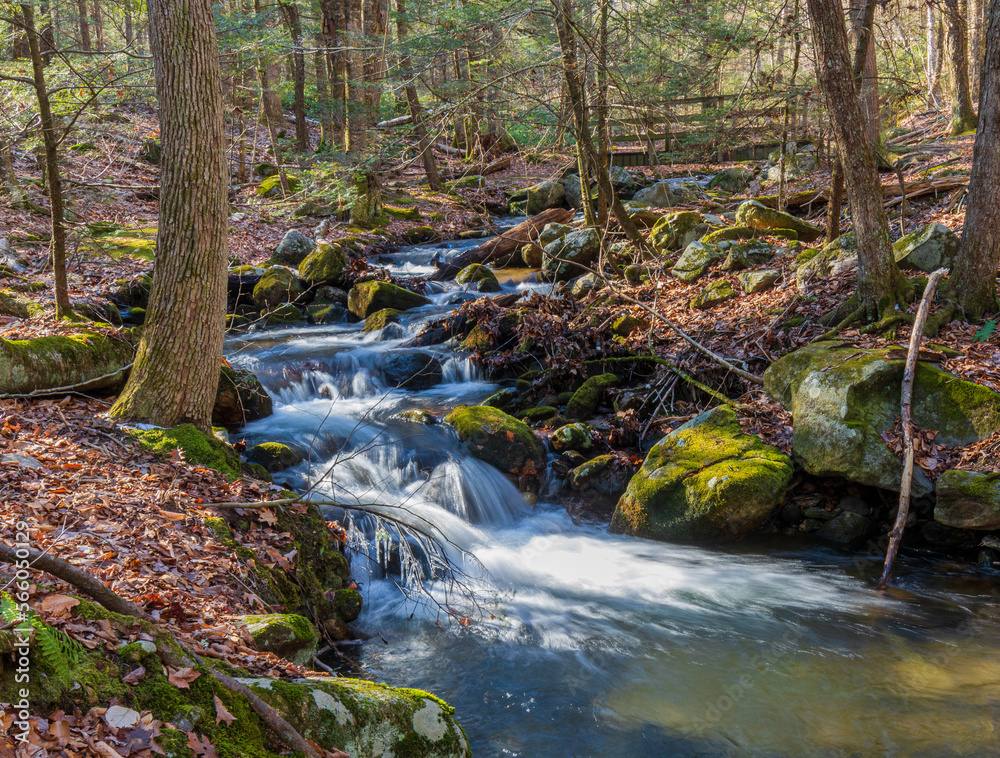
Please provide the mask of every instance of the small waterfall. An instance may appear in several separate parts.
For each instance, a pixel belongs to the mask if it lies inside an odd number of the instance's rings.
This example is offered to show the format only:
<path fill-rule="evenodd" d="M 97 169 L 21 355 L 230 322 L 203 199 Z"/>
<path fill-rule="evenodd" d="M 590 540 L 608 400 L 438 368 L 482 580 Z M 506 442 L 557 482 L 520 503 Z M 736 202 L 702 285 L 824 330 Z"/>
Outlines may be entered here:
<path fill-rule="evenodd" d="M 451 356 L 442 361 L 443 384 L 462 384 L 480 381 L 482 377 L 480 367 L 473 362 L 469 356 Z"/>
<path fill-rule="evenodd" d="M 511 523 L 528 510 L 528 506 L 521 494 L 504 476 L 491 466 L 471 457 L 458 460 L 451 460 L 437 467 L 422 491 L 423 496 L 473 524 L 503 525 Z"/>

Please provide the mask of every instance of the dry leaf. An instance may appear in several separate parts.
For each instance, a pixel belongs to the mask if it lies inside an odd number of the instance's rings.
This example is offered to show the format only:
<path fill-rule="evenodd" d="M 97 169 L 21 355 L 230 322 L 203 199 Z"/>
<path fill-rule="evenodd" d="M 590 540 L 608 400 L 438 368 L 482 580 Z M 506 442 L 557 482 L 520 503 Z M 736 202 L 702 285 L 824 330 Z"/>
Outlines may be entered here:
<path fill-rule="evenodd" d="M 139 667 L 130 672 L 123 678 L 123 682 L 130 685 L 135 685 L 138 681 L 142 679 L 145 674 L 145 667 Z"/>
<path fill-rule="evenodd" d="M 38 603 L 37 608 L 42 614 L 56 618 L 61 618 L 67 616 L 69 610 L 79 605 L 80 601 L 76 598 L 65 595 L 55 594 L 46 597 Z"/>
<path fill-rule="evenodd" d="M 277 517 L 273 510 L 268 509 L 264 509 L 259 512 L 258 516 L 259 520 L 264 522 L 272 526 L 277 523 Z"/>
<path fill-rule="evenodd" d="M 202 674 L 190 667 L 186 667 L 175 670 L 171 670 L 168 677 L 168 681 L 175 686 L 181 689 L 190 689 L 189 685 Z"/>
<path fill-rule="evenodd" d="M 188 736 L 187 747 L 193 751 L 198 758 L 219 758 L 216 750 L 208 738 L 202 735 L 200 737 L 193 732 L 187 732 Z"/>
<path fill-rule="evenodd" d="M 237 719 L 231 714 L 217 695 L 213 695 L 216 711 L 216 724 L 219 724 L 222 720 L 226 722 L 227 726 Z"/>
<path fill-rule="evenodd" d="M 131 727 L 139 723 L 140 714 L 137 711 L 121 706 L 116 705 L 109 707 L 104 716 L 105 721 L 113 728 L 117 729 Z"/>

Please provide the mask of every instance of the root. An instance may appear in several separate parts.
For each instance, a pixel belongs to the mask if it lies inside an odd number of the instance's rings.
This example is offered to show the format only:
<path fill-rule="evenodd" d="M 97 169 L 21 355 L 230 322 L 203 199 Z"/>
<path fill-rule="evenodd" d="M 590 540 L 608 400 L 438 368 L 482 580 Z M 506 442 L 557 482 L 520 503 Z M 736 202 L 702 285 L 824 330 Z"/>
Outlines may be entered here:
<path fill-rule="evenodd" d="M 865 309 L 862 307 L 858 307 L 844 318 L 831 329 L 819 336 L 815 341 L 820 341 L 834 339 L 841 331 L 862 321 L 865 315 Z"/>
<path fill-rule="evenodd" d="M 914 317 L 909 314 L 893 314 L 882 319 L 859 330 L 861 334 L 885 334 L 886 338 L 894 339 L 899 325 L 903 323 L 913 323 Z"/>

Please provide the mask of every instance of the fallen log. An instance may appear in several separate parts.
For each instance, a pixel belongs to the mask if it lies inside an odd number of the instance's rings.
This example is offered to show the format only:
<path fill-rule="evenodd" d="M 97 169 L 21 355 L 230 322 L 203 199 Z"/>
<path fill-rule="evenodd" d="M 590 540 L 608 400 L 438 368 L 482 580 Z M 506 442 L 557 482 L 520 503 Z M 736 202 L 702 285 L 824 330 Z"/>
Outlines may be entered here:
<path fill-rule="evenodd" d="M 968 187 L 969 183 L 969 177 L 956 176 L 939 179 L 935 179 L 917 182 L 906 185 L 905 194 L 901 193 L 898 185 L 887 185 L 883 187 L 883 195 L 886 199 L 884 206 L 888 208 L 903 202 L 904 198 L 909 200 L 926 195 L 939 192 L 949 192 L 953 190 Z"/>
<path fill-rule="evenodd" d="M 377 128 L 384 129 L 407 124 L 412 122 L 412 115 L 406 114 L 395 118 L 379 122 L 376 125 Z"/>
<path fill-rule="evenodd" d="M 467 176 L 486 176 L 504 170 L 510 166 L 511 160 L 510 155 L 487 164 L 479 164 L 467 167 L 460 171 L 453 172 L 444 178 L 446 181 L 450 181 L 463 178 Z"/>
<path fill-rule="evenodd" d="M 545 225 L 551 223 L 567 223 L 575 216 L 574 211 L 553 207 L 523 222 L 517 226 L 463 254 L 443 266 L 429 278 L 436 281 L 441 281 L 453 278 L 465 267 L 474 263 L 486 263 L 511 254 L 524 245 L 537 239 L 538 234 Z"/>

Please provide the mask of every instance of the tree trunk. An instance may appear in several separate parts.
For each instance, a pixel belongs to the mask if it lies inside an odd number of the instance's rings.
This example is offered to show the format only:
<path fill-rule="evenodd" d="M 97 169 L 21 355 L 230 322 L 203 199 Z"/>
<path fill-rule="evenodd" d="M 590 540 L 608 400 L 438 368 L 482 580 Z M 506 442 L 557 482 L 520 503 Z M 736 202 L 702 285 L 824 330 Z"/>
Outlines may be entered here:
<path fill-rule="evenodd" d="M 208 432 L 219 379 L 225 319 L 227 276 L 227 184 L 221 82 L 214 18 L 210 0 L 147 0 L 151 48 L 154 64 L 162 146 L 160 205 L 155 268 L 144 331 L 129 380 L 109 415 L 170 427 L 187 421 Z"/>
<path fill-rule="evenodd" d="M 934 5 L 928 3 L 926 9 L 926 45 L 927 51 L 925 72 L 927 87 L 926 100 L 928 109 L 936 109 L 940 107 L 940 79 L 942 67 L 941 49 L 943 45 L 944 30 L 940 17 Z"/>
<path fill-rule="evenodd" d="M 90 50 L 92 46 L 90 31 L 89 14 L 87 6 L 87 0 L 77 0 L 77 6 L 79 19 L 80 41 L 80 48 L 83 50 Z"/>
<path fill-rule="evenodd" d="M 93 21 L 95 36 L 96 50 L 101 51 L 105 50 L 105 43 L 103 21 L 99 0 L 94 0 L 93 5 Z"/>
<path fill-rule="evenodd" d="M 347 153 L 359 156 L 364 153 L 368 145 L 369 131 L 373 124 L 368 117 L 369 104 L 366 92 L 364 72 L 365 68 L 363 13 L 363 0 L 344 0 L 346 40 L 349 49 L 344 56 L 346 67 L 345 73 L 347 120 Z"/>
<path fill-rule="evenodd" d="M 292 65 L 294 92 L 294 114 L 296 139 L 300 152 L 306 152 L 309 148 L 309 139 L 305 111 L 305 58 L 303 48 L 303 39 L 302 26 L 298 6 L 295 2 L 283 2 L 280 7 L 293 44 Z"/>
<path fill-rule="evenodd" d="M 952 120 L 951 131 L 954 136 L 976 128 L 977 119 L 973 107 L 970 91 L 967 34 L 967 25 L 962 13 L 960 0 L 944 0 L 950 40 L 950 57 L 952 73 Z"/>
<path fill-rule="evenodd" d="M 599 13 L 600 23 L 597 54 L 597 115 L 598 163 L 602 171 L 610 171 L 610 139 L 608 121 L 608 100 L 607 96 L 608 78 L 608 64 L 607 55 L 609 0 L 601 0 Z M 608 197 L 602 192 L 599 197 L 597 212 L 597 222 L 602 227 L 607 224 L 608 216 Z"/>
<path fill-rule="evenodd" d="M 382 74 L 384 66 L 383 48 L 387 29 L 387 13 L 386 0 L 363 0 L 363 25 L 365 45 L 368 48 L 364 56 L 364 65 L 365 95 L 368 106 L 368 120 L 372 125 L 377 121 L 383 88 L 382 83 Z"/>
<path fill-rule="evenodd" d="M 316 37 L 317 50 L 314 54 L 314 61 L 317 95 L 317 101 L 320 113 L 320 132 L 319 145 L 332 149 L 334 137 L 333 111 L 330 99 L 329 64 L 327 54 L 322 50 L 327 44 L 326 38 L 321 34 Z"/>
<path fill-rule="evenodd" d="M 405 82 L 405 95 L 417 138 L 422 160 L 430 188 L 435 191 L 441 191 L 442 187 L 431 145 L 431 141 L 422 117 L 422 110 L 416 88 L 413 82 L 412 60 L 405 48 L 405 44 L 409 29 L 409 21 L 406 10 L 405 0 L 396 0 L 397 20 L 397 35 L 401 51 L 400 64 L 401 74 Z"/>
<path fill-rule="evenodd" d="M 973 101 L 978 101 L 980 94 L 980 82 L 982 69 L 983 51 L 983 41 L 982 37 L 983 23 L 982 17 L 983 13 L 984 0 L 968 0 L 968 20 L 969 42 L 970 74 L 970 94 Z"/>
<path fill-rule="evenodd" d="M 860 70 L 859 98 L 865 122 L 867 139 L 877 153 L 880 147 L 880 123 L 877 61 L 874 40 L 874 23 L 876 0 L 865 0 L 865 2 L 851 8 L 852 37 L 854 41 L 855 57 L 852 69 L 856 74 Z"/>
<path fill-rule="evenodd" d="M 345 53 L 342 47 L 344 36 L 344 0 L 321 0 L 322 19 L 321 24 L 322 39 L 327 61 L 330 89 L 330 123 L 331 131 L 326 135 L 333 150 L 346 150 L 345 113 Z"/>
<path fill-rule="evenodd" d="M 859 252 L 858 292 L 865 317 L 873 319 L 893 308 L 896 304 L 912 295 L 912 287 L 899 271 L 894 259 L 890 243 L 888 222 L 883 205 L 883 197 L 876 167 L 875 156 L 869 141 L 853 75 L 843 14 L 839 0 L 807 0 L 812 24 L 818 79 L 827 98 L 832 130 L 839 150 Z"/>
<path fill-rule="evenodd" d="M 50 204 L 53 270 L 57 316 L 61 318 L 74 316 L 69 300 L 66 267 L 66 236 L 63 199 L 58 161 L 58 138 L 45 81 L 41 42 L 41 35 L 36 30 L 33 5 L 26 3 L 21 5 L 23 23 L 27 34 L 30 56 L 32 64 L 34 86 L 37 98 L 45 153 L 45 165 Z"/>
<path fill-rule="evenodd" d="M 969 320 L 980 320 L 985 313 L 998 311 L 996 278 L 1000 255 L 1000 226 L 996 221 L 996 210 L 1000 205 L 1000 0 L 989 0 L 979 112 L 979 126 L 975 141 L 968 195 L 968 204 L 959 254 L 952 276 L 959 303 Z"/>

